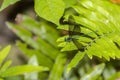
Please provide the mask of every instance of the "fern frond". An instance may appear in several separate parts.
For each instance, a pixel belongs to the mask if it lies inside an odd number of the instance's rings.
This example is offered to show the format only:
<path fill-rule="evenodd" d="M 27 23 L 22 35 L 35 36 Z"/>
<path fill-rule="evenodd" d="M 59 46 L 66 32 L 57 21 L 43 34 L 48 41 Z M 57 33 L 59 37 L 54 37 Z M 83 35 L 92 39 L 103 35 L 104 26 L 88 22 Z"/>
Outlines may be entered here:
<path fill-rule="evenodd" d="M 80 51 L 82 55 L 82 53 L 83 53 L 87 54 L 91 59 L 93 55 L 94 55 L 101 58 L 103 57 L 108 60 L 111 58 L 115 59 L 116 57 L 119 58 L 120 58 L 120 22 L 120 15 L 117 14 L 120 14 L 120 6 L 112 3 L 108 0 L 80 0 L 78 4 L 77 2 L 77 5 L 71 7 L 80 15 L 77 15 L 73 14 L 74 19 L 76 23 L 82 25 L 78 27 L 82 28 L 80 33 L 86 34 L 81 36 L 81 35 L 78 34 L 77 37 L 77 41 L 83 45 L 84 47 L 84 51 Z M 69 43 L 64 41 L 64 39 L 66 37 L 61 37 L 63 38 L 58 39 L 58 42 L 63 41 L 58 45 L 61 47 L 63 47 L 62 50 L 63 51 L 77 50 L 77 48 L 73 44 L 75 43 L 69 42 Z M 75 58 L 75 57 L 74 57 L 71 62 L 72 65 Z M 76 66 L 74 65 L 70 66 L 72 67 Z M 92 34 L 89 34 L 90 33 Z"/>

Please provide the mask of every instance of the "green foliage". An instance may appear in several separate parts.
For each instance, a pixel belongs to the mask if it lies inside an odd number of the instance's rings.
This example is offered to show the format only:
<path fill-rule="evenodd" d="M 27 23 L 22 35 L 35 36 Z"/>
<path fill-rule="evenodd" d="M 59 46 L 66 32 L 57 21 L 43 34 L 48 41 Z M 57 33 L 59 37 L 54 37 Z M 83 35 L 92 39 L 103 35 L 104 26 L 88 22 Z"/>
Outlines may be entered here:
<path fill-rule="evenodd" d="M 37 66 L 25 65 L 21 65 L 23 66 L 17 66 L 6 69 L 7 70 L 1 73 L 1 77 L 6 77 L 18 75 L 25 73 L 36 71 L 48 71 L 48 68 L 43 67 L 39 66 L 41 67 Z M 11 73 L 12 73 L 12 74 L 11 75 Z"/>
<path fill-rule="evenodd" d="M 35 0 L 35 10 L 38 15 L 43 18 L 49 21 L 59 25 L 59 20 L 63 14 L 64 13 L 65 5 L 63 1 L 61 0 L 56 1 L 58 0 Z"/>
<path fill-rule="evenodd" d="M 53 27 L 57 27 L 55 26 L 50 23 L 43 20 L 40 21 L 42 22 L 38 22 L 28 16 L 22 15 L 22 19 L 21 23 L 17 24 L 15 24 L 7 22 L 8 27 L 16 33 L 25 43 L 21 42 L 22 41 L 17 41 L 17 43 L 16 43 L 20 50 L 30 58 L 33 56 L 36 56 L 37 62 L 38 60 L 38 65 L 48 67 L 49 69 L 50 75 L 48 75 L 48 72 L 44 72 L 46 71 L 40 73 L 39 78 L 39 79 L 43 80 L 49 78 L 49 80 L 60 80 L 62 76 L 62 74 L 64 70 L 64 68 L 66 61 L 67 58 L 65 56 L 66 54 L 61 53 L 57 47 L 57 45 L 56 41 L 59 36 L 59 32 Z M 44 75 L 45 74 L 48 76 L 43 77 L 40 75 Z M 32 49 L 30 48 L 28 48 L 28 46 L 32 47 Z M 48 33 L 50 32 L 51 34 Z"/>
<path fill-rule="evenodd" d="M 72 6 L 72 7 L 75 11 L 78 14 L 72 14 L 66 13 L 64 16 L 65 20 L 67 20 L 66 14 L 67 16 L 72 15 L 76 24 L 77 24 L 81 25 L 79 26 L 81 30 L 80 33 L 82 33 L 85 35 L 80 35 L 78 34 L 74 36 L 73 37 L 73 38 L 77 38 L 77 40 L 80 44 L 80 45 L 84 46 L 84 51 L 80 51 L 81 54 L 87 54 L 91 59 L 93 56 L 93 55 L 101 58 L 103 57 L 109 61 L 111 57 L 112 58 L 115 59 L 115 57 L 120 58 L 120 51 L 119 47 L 120 43 L 119 33 L 119 26 L 120 24 L 118 23 L 120 20 L 119 18 L 120 16 L 116 14 L 120 13 L 119 8 L 120 10 L 120 6 L 112 3 L 107 0 L 89 0 L 80 0 L 77 4 Z M 68 42 L 70 43 L 64 41 L 64 40 L 66 36 L 62 37 L 63 38 L 58 39 L 58 42 L 62 42 L 58 45 L 61 47 L 63 47 L 62 51 L 65 51 L 78 50 L 77 46 L 71 41 L 72 42 Z M 76 56 L 80 53 L 77 53 L 75 57 L 74 57 L 72 61 L 74 60 L 78 60 Z M 71 62 L 70 64 L 74 64 L 70 66 L 74 66 L 76 65 L 76 61 L 75 62 Z M 115 10 L 114 12 L 112 11 Z M 111 7 L 108 7 L 109 6 Z M 81 48 L 82 50 L 82 47 Z M 77 61 L 78 62 L 80 61 Z"/>
<path fill-rule="evenodd" d="M 4 61 L 8 54 L 11 48 L 11 46 L 8 46 L 1 51 L 0 52 L 0 76 L 1 80 L 4 80 L 1 78 L 9 77 L 10 76 L 14 76 L 26 73 L 36 71 L 40 72 L 38 71 L 48 71 L 48 68 L 40 66 L 26 65 L 18 66 L 10 67 L 10 66 L 12 62 L 13 61 L 9 60 L 5 62 Z"/>
<path fill-rule="evenodd" d="M 4 10 L 4 9 L 13 4 L 14 4 L 20 0 L 3 0 L 3 2 L 0 8 L 0 11 Z"/>
<path fill-rule="evenodd" d="M 67 73 L 74 67 L 75 67 L 84 56 L 86 54 L 79 52 L 75 55 L 74 60 L 73 58 L 69 64 L 68 63 L 67 69 Z"/>
<path fill-rule="evenodd" d="M 11 46 L 9 46 L 7 47 L 0 52 L 0 65 L 3 61 L 7 56 L 10 50 Z"/>
<path fill-rule="evenodd" d="M 120 6 L 112 3 L 108 0 L 54 0 L 34 0 L 35 3 L 34 8 L 36 13 L 38 14 L 40 21 L 37 21 L 28 16 L 24 15 L 20 15 L 22 20 L 19 24 L 14 24 L 10 22 L 6 22 L 7 26 L 23 41 L 17 41 L 16 45 L 17 45 L 22 52 L 29 58 L 29 65 L 18 66 L 12 67 L 9 68 L 12 62 L 11 60 L 5 62 L 2 66 L 0 70 L 0 74 L 1 80 L 4 77 L 14 76 L 23 74 L 27 72 L 33 72 L 33 73 L 25 75 L 24 74 L 24 79 L 27 80 L 35 80 L 33 79 L 48 80 L 104 80 L 102 79 L 109 80 L 114 80 L 119 78 L 120 73 L 116 71 L 115 72 L 114 66 L 109 65 L 104 63 L 100 64 L 94 63 L 89 60 L 89 59 L 95 59 L 92 57 L 96 56 L 102 59 L 103 58 L 109 61 L 110 61 L 111 58 L 115 59 L 116 58 L 120 58 L 120 37 L 119 39 L 120 34 L 119 29 L 120 23 L 120 19 L 119 12 Z M 77 30 L 72 31 L 77 33 L 72 36 L 68 35 L 67 35 L 60 37 L 60 34 L 58 30 L 56 30 L 56 26 L 58 29 L 67 30 L 69 33 L 70 31 L 71 24 L 72 25 L 74 29 L 77 24 Z M 5 58 L 8 54 L 10 47 L 6 47 L 0 54 L 0 62 L 2 63 Z M 8 2 L 4 0 L 1 9 L 2 10 L 6 7 L 13 3 L 17 2 L 17 0 L 9 2 L 10 0 Z M 69 38 L 73 39 L 71 41 L 67 41 L 68 37 Z M 72 15 L 72 20 L 68 17 Z M 61 51 L 58 48 L 58 46 L 62 48 Z M 64 22 L 68 22 L 65 25 Z M 88 55 L 89 58 L 86 58 Z M 38 71 L 39 72 L 34 72 L 34 71 Z M 70 22 L 73 21 L 72 23 Z"/>
<path fill-rule="evenodd" d="M 101 74 L 105 66 L 105 64 L 102 64 L 95 66 L 94 69 L 85 74 L 81 79 L 82 80 L 97 80 Z"/>
<path fill-rule="evenodd" d="M 120 75 L 120 72 L 118 72 L 114 74 L 109 78 L 108 79 L 108 80 L 112 80 L 119 79 Z"/>
<path fill-rule="evenodd" d="M 104 63 L 102 63 L 98 65 L 95 66 L 89 62 L 91 61 L 86 57 L 84 57 L 79 64 L 78 66 L 77 64 L 77 67 L 72 69 L 69 73 L 65 73 L 64 76 L 65 74 L 65 79 L 68 80 L 103 80 L 104 76 L 100 76 L 103 75 L 103 72 L 106 66 Z M 106 78 L 105 80 L 107 80 Z"/>
<path fill-rule="evenodd" d="M 49 80 L 60 80 L 61 78 L 61 74 L 63 73 L 64 67 L 66 65 L 64 65 L 66 62 L 66 58 L 64 54 L 59 54 L 57 57 L 52 70 L 49 77 Z M 57 74 L 57 75 L 56 76 L 56 74 Z"/>
<path fill-rule="evenodd" d="M 71 7 L 71 6 L 76 4 L 77 2 L 77 0 L 63 0 L 65 4 L 66 8 Z"/>

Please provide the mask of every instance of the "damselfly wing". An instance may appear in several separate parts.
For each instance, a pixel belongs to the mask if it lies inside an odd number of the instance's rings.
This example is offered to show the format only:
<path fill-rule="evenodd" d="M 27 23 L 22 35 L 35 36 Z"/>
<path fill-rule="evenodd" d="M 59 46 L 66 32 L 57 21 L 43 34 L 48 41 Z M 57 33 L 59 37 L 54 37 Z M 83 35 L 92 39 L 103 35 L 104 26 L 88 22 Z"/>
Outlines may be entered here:
<path fill-rule="evenodd" d="M 69 21 L 64 23 L 64 22 L 62 23 L 69 25 L 68 29 L 69 27 L 68 36 L 69 34 L 68 38 L 65 38 L 66 43 L 67 42 L 71 42 L 72 41 L 78 49 L 78 50 L 83 51 L 85 46 L 81 45 L 83 44 L 78 41 L 79 39 L 74 36 L 78 35 L 76 36 L 80 35 L 78 36 L 83 36 L 93 39 L 95 38 L 92 37 L 88 35 L 95 32 L 95 33 L 98 31 L 94 31 L 86 34 L 82 33 L 81 34 L 80 26 L 83 26 L 81 25 L 76 23 L 73 17 L 74 16 L 69 16 L 68 20 Z"/>
<path fill-rule="evenodd" d="M 76 23 L 75 22 L 73 17 L 71 16 L 70 15 L 68 19 L 69 25 L 69 37 L 64 39 L 66 40 L 65 41 L 69 42 L 72 41 L 73 41 L 73 42 L 78 49 L 79 50 L 81 50 L 83 46 L 82 45 L 82 44 L 77 41 L 78 39 L 73 37 L 76 35 L 79 35 L 80 33 L 80 25 Z"/>

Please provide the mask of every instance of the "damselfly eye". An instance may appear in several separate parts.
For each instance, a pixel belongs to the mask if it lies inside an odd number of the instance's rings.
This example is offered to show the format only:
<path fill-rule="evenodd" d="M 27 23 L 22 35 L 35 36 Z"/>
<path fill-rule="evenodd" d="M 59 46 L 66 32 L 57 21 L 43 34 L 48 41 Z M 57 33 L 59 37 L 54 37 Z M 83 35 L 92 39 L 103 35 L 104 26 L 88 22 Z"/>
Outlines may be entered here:
<path fill-rule="evenodd" d="M 109 0 L 114 3 L 120 4 L 120 0 Z"/>

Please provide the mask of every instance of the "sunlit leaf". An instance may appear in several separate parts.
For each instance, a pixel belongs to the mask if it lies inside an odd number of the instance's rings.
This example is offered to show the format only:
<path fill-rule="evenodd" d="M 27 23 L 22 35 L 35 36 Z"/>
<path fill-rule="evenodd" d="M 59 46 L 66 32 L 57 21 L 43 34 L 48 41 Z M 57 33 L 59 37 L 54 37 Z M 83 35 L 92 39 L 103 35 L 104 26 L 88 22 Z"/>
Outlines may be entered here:
<path fill-rule="evenodd" d="M 79 3 L 71 7 L 80 15 L 71 14 L 73 17 L 76 24 L 80 24 L 81 26 L 81 33 L 85 34 L 86 35 L 75 34 L 79 36 L 77 37 L 76 38 L 80 44 L 81 42 L 84 47 L 84 51 L 81 53 L 85 53 L 90 57 L 88 58 L 92 58 L 94 56 L 100 57 L 100 58 L 104 57 L 105 59 L 109 61 L 111 57 L 112 58 L 114 59 L 117 58 L 115 57 L 120 58 L 120 48 L 119 50 L 120 42 L 120 23 L 117 22 L 120 22 L 120 16 L 116 15 L 120 13 L 120 6 L 112 3 L 107 0 L 96 0 L 98 1 L 92 0 L 82 0 L 77 2 Z M 73 42 L 72 41 L 68 43 L 66 47 L 65 43 L 65 40 L 59 44 L 60 47 L 64 47 L 62 49 L 62 51 L 67 51 L 76 50 L 75 45 L 69 44 Z M 87 34 L 87 32 L 91 32 L 94 34 Z M 62 39 L 65 39 L 64 36 Z M 109 5 L 110 7 L 107 6 Z M 64 16 L 66 16 L 65 14 Z M 63 29 L 65 29 L 64 27 Z M 60 39 L 58 40 L 60 41 Z M 116 11 L 113 11 L 114 10 Z M 69 27 L 69 24 L 68 25 Z"/>
<path fill-rule="evenodd" d="M 7 70 L 0 74 L 2 77 L 7 77 L 12 76 L 19 75 L 32 72 L 37 71 L 37 72 L 41 71 L 39 72 L 44 71 L 48 71 L 48 68 L 40 66 L 36 66 L 28 65 L 25 65 L 21 66 L 17 66 L 9 68 Z"/>
<path fill-rule="evenodd" d="M 81 59 L 83 59 L 84 56 L 85 54 L 86 53 L 78 52 L 73 58 L 69 64 L 68 63 L 67 69 L 67 73 L 74 67 L 78 64 Z"/>
<path fill-rule="evenodd" d="M 6 70 L 7 69 L 8 69 L 12 62 L 11 60 L 7 61 L 2 65 L 2 67 L 0 69 L 0 74 Z"/>
<path fill-rule="evenodd" d="M 63 1 L 61 0 L 35 0 L 35 10 L 38 15 L 43 18 L 47 20 L 56 24 L 60 24 L 59 23 L 60 16 L 61 18 L 64 12 L 65 6 L 65 5 Z"/>
<path fill-rule="evenodd" d="M 77 2 L 77 0 L 63 0 L 65 3 L 67 8 L 73 6 L 71 5 L 75 5 Z"/>
<path fill-rule="evenodd" d="M 56 59 L 54 66 L 53 64 L 53 69 L 52 69 L 48 80 L 61 80 L 62 74 L 64 70 L 65 62 L 66 64 L 66 59 L 65 54 L 61 53 L 60 52 Z"/>
<path fill-rule="evenodd" d="M 2 63 L 7 56 L 11 48 L 10 44 L 9 46 L 5 47 L 1 52 L 0 50 L 0 65 Z"/>

